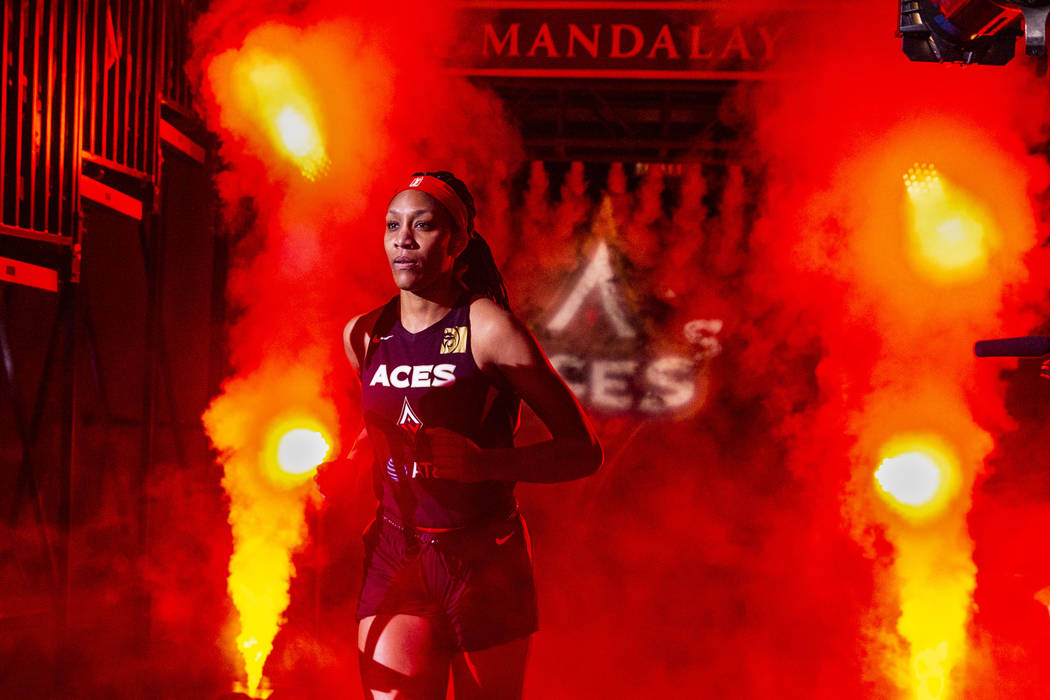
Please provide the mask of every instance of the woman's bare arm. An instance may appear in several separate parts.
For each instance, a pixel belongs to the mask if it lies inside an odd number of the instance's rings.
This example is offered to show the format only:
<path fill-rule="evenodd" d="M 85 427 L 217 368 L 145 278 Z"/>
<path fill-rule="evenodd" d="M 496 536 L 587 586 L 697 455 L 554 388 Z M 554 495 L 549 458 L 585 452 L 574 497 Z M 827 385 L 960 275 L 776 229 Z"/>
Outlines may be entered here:
<path fill-rule="evenodd" d="M 362 363 L 370 338 L 371 331 L 382 311 L 381 307 L 370 312 L 353 317 L 345 326 L 343 332 L 343 341 L 344 351 L 357 376 L 360 377 Z"/>
<path fill-rule="evenodd" d="M 528 446 L 483 450 L 464 437 L 443 429 L 427 430 L 437 477 L 466 481 L 495 480 L 539 482 L 555 482 L 571 480 L 591 474 L 602 464 L 603 455 L 595 434 L 575 397 L 551 365 L 531 333 L 516 317 L 487 299 L 479 299 L 471 305 L 472 348 L 476 363 L 484 371 L 502 378 L 532 409 L 550 431 L 552 439 Z"/>

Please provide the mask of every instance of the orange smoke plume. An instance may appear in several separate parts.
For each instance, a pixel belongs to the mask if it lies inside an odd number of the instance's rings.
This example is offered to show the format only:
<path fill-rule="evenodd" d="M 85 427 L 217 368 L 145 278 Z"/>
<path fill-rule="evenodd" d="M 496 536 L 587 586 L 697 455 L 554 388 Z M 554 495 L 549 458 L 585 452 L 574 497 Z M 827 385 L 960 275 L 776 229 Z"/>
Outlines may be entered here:
<path fill-rule="evenodd" d="M 1031 157 L 1026 140 L 1037 136 L 1035 96 L 1046 93 L 1019 65 L 998 69 L 961 70 L 909 63 L 889 36 L 867 29 L 883 21 L 874 3 L 839 7 L 806 29 L 828 40 L 806 46 L 787 38 L 778 68 L 797 72 L 799 80 L 755 88 L 757 146 L 767 166 L 765 200 L 751 241 L 763 255 L 752 284 L 789 308 L 775 332 L 794 351 L 814 341 L 822 353 L 814 371 L 820 398 L 815 410 L 787 426 L 795 431 L 791 462 L 800 477 L 837 491 L 846 526 L 873 564 L 873 600 L 859 637 L 868 641 L 865 675 L 882 685 L 874 696 L 947 700 L 970 695 L 976 686 L 971 670 L 983 663 L 973 627 L 973 596 L 979 579 L 968 517 L 997 433 L 1009 424 L 995 377 L 978 365 L 971 349 L 976 338 L 1016 334 L 1036 321 L 1027 311 L 1031 300 L 1026 260 L 1041 238 L 1031 195 L 1045 177 L 1046 163 Z"/>
<path fill-rule="evenodd" d="M 965 664 L 971 651 L 969 626 L 977 571 L 972 559 L 974 546 L 966 520 L 972 504 L 971 492 L 992 444 L 991 436 L 974 422 L 963 393 L 953 382 L 932 378 L 917 381 L 910 377 L 907 383 L 871 393 L 863 410 L 854 416 L 853 428 L 858 437 L 850 507 L 853 517 L 880 528 L 895 552 L 885 575 L 897 592 L 896 630 L 905 648 L 883 660 L 883 669 L 906 696 L 918 700 L 944 700 L 960 697 L 965 684 Z"/>
<path fill-rule="evenodd" d="M 441 57 L 452 16 L 448 3 L 348 4 L 336 1 L 245 3 L 216 0 L 194 30 L 196 54 L 188 70 L 199 78 L 207 125 L 221 137 L 220 156 L 227 166 L 216 179 L 238 242 L 228 288 L 236 316 L 230 330 L 231 365 L 236 373 L 205 415 L 206 428 L 222 459 L 234 538 L 228 586 L 242 625 L 237 647 L 243 655 L 249 687 L 257 687 L 288 603 L 293 555 L 308 544 L 304 510 L 315 491 L 311 469 L 360 419 L 345 390 L 352 384 L 340 341 L 342 327 L 351 317 L 376 306 L 395 292 L 382 253 L 382 217 L 394 184 L 417 169 L 453 169 L 466 179 L 481 202 L 478 227 L 499 251 L 507 232 L 499 197 L 482 198 L 482 192 L 502 192 L 521 153 L 516 133 L 506 124 L 495 98 L 441 71 Z M 407 51 L 403 37 L 429 37 Z"/>
<path fill-rule="evenodd" d="M 226 147 L 226 156 L 264 169 L 264 182 L 223 182 L 224 188 L 257 195 L 274 186 L 281 195 L 269 205 L 278 204 L 284 210 L 281 220 L 284 225 L 326 218 L 343 219 L 361 213 L 365 203 L 358 195 L 368 186 L 371 174 L 388 154 L 382 140 L 362 138 L 383 129 L 393 95 L 389 81 L 382 79 L 394 71 L 387 58 L 368 45 L 359 28 L 345 20 L 336 19 L 308 28 L 270 21 L 251 30 L 236 48 L 227 48 L 205 59 L 202 68 L 209 98 L 217 107 L 212 116 L 215 129 L 234 138 Z"/>
<path fill-rule="evenodd" d="M 233 547 L 229 568 L 228 591 L 239 616 L 240 629 L 235 643 L 242 657 L 249 691 L 254 693 L 262 682 L 264 665 L 289 602 L 289 584 L 294 574 L 293 555 L 304 545 L 306 534 L 305 506 L 316 493 L 312 471 L 326 456 L 336 431 L 337 419 L 334 407 L 322 396 L 323 376 L 300 365 L 290 366 L 274 361 L 250 375 L 234 378 L 224 384 L 224 393 L 214 401 L 202 419 L 223 466 L 223 486 L 229 497 Z"/>
<path fill-rule="evenodd" d="M 849 173 L 867 172 L 868 185 L 855 195 L 872 201 L 851 201 L 848 207 L 858 214 L 851 244 L 856 254 L 848 299 L 858 319 L 870 319 L 879 336 L 880 354 L 869 370 L 870 391 L 853 415 L 850 433 L 858 438 L 850 518 L 878 526 L 895 550 L 887 575 L 897 589 L 899 610 L 895 627 L 907 651 L 885 661 L 895 684 L 916 700 L 946 700 L 960 697 L 966 687 L 965 666 L 973 652 L 969 628 L 975 584 L 974 544 L 967 527 L 973 488 L 993 441 L 976 421 L 970 403 L 987 403 L 987 393 L 977 394 L 977 366 L 970 350 L 972 339 L 998 324 L 1004 293 L 1027 276 L 1022 259 L 1036 243 L 1035 227 L 1025 185 L 1016 160 L 974 126 L 948 117 L 928 118 L 919 123 L 907 121 L 883 134 L 879 148 L 858 156 L 843 169 Z M 902 501 L 900 491 L 885 499 L 893 481 L 916 497 L 924 488 L 929 492 L 912 503 Z M 914 154 L 926 159 L 926 165 L 909 170 L 901 187 L 901 163 Z M 983 177 L 974 176 L 976 162 Z"/>
<path fill-rule="evenodd" d="M 210 64 L 211 78 L 217 84 L 229 86 L 231 107 L 238 110 L 256 149 L 264 149 L 263 141 L 268 141 L 268 147 L 291 159 L 307 179 L 314 180 L 322 173 L 328 162 L 316 101 L 316 91 L 311 84 L 306 73 L 293 56 L 281 56 L 271 53 L 261 44 L 254 44 L 239 51 L 229 51 L 219 56 Z M 260 42 L 267 42 L 268 37 L 256 35 Z M 248 114 L 255 119 L 244 119 Z"/>

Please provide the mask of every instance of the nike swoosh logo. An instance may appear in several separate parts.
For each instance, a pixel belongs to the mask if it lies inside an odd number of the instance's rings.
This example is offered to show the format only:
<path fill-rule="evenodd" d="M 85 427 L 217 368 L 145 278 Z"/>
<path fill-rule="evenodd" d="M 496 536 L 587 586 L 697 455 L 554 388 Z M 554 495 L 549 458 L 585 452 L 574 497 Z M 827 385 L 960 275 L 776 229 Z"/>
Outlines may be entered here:
<path fill-rule="evenodd" d="M 497 544 L 501 545 L 508 541 L 514 534 L 513 532 L 501 538 L 496 538 L 496 540 Z"/>

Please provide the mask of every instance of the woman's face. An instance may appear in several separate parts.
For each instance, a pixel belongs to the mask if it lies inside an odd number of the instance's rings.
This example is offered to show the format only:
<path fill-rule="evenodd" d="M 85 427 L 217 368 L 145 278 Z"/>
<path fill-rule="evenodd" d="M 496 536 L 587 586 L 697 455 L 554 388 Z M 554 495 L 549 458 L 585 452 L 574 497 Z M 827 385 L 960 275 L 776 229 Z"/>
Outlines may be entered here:
<path fill-rule="evenodd" d="M 386 217 L 384 247 L 391 266 L 395 283 L 401 290 L 420 291 L 428 288 L 443 276 L 451 273 L 456 257 L 462 250 L 458 233 L 451 216 L 434 198 L 424 192 L 409 189 L 399 193 L 391 200 Z"/>

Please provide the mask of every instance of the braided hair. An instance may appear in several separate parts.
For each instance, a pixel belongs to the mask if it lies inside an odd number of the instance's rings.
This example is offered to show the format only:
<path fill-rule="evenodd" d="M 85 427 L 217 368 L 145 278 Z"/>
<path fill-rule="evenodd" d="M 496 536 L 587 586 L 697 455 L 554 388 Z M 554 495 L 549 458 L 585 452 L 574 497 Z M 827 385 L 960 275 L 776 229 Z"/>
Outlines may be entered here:
<path fill-rule="evenodd" d="M 468 214 L 468 244 L 456 259 L 456 266 L 462 271 L 461 278 L 463 283 L 470 292 L 488 298 L 506 310 L 510 310 L 508 294 L 501 274 L 488 245 L 474 227 L 476 208 L 473 196 L 465 183 L 449 171 L 441 171 L 414 172 L 413 176 L 429 176 L 439 179 L 451 187 L 465 204 Z"/>

